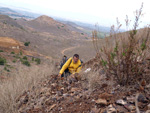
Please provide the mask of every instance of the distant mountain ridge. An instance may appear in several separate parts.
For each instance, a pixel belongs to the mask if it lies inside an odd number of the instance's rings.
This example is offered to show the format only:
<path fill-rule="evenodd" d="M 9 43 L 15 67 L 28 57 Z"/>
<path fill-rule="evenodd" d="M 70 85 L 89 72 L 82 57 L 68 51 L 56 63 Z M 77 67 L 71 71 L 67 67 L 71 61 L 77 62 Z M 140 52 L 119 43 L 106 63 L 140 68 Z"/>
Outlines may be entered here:
<path fill-rule="evenodd" d="M 37 14 L 27 12 L 27 11 L 14 10 L 6 7 L 0 7 L 0 14 L 5 15 L 7 15 L 13 18 L 24 18 L 31 19 L 35 18 L 35 16 L 33 16 Z M 38 14 L 38 16 L 39 16 L 39 15 Z"/>

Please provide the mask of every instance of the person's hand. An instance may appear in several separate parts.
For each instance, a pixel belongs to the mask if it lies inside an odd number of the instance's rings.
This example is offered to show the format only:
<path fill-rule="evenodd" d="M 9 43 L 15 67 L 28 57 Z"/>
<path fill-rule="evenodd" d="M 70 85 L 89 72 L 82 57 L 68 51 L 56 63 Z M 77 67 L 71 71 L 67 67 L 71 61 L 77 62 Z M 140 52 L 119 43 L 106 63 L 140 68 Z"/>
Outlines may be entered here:
<path fill-rule="evenodd" d="M 58 74 L 58 77 L 61 78 L 61 74 Z"/>
<path fill-rule="evenodd" d="M 60 74 L 58 75 L 59 79 L 63 80 L 65 78 L 60 76 L 63 74 Z"/>

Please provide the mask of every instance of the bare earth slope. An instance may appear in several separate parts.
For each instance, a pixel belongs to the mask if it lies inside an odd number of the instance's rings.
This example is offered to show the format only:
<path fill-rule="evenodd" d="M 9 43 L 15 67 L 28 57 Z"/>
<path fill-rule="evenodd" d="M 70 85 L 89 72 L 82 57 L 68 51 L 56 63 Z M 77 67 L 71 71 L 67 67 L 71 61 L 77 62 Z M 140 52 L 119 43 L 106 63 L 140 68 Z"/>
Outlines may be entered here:
<path fill-rule="evenodd" d="M 21 20 L 27 22 L 28 25 L 27 26 L 25 24 L 24 26 L 20 25 L 20 23 L 7 16 L 0 15 L 0 20 L 9 20 L 9 22 L 5 21 L 6 22 L 0 21 L 0 36 L 3 37 L 11 37 L 17 40 L 22 42 L 22 43 L 26 42 L 30 42 L 30 44 L 28 48 L 27 49 L 37 52 L 38 52 L 45 55 L 50 56 L 54 58 L 59 58 L 62 56 L 61 51 L 66 48 L 78 45 L 84 43 L 84 41 L 85 39 L 82 40 L 83 36 L 79 33 L 71 31 L 65 27 L 66 26 L 65 25 L 55 21 L 49 17 L 43 16 L 31 21 Z M 29 25 L 31 25 L 29 28 L 28 24 Z M 62 27 L 63 25 L 64 27 Z"/>

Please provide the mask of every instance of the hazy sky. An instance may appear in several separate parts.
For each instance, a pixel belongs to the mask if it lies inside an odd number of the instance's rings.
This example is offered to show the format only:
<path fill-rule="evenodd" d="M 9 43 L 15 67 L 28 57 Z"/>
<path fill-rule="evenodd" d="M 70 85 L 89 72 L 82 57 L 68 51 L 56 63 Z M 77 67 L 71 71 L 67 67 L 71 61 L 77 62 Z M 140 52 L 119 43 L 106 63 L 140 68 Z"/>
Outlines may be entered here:
<path fill-rule="evenodd" d="M 118 17 L 121 22 L 122 24 L 127 14 L 131 20 L 132 18 L 133 20 L 133 13 L 135 10 L 140 8 L 142 2 L 144 3 L 144 7 L 143 10 L 144 16 L 141 20 L 143 21 L 142 25 L 145 24 L 149 24 L 150 22 L 150 9 L 149 4 L 150 6 L 150 0 L 0 0 L 0 4 L 3 4 L 14 7 L 22 8 L 33 11 L 34 12 L 46 14 L 50 16 L 55 16 L 70 19 L 77 20 L 85 22 L 89 22 L 94 24 L 98 22 L 101 25 L 105 25 L 110 26 L 116 22 L 116 17 Z"/>

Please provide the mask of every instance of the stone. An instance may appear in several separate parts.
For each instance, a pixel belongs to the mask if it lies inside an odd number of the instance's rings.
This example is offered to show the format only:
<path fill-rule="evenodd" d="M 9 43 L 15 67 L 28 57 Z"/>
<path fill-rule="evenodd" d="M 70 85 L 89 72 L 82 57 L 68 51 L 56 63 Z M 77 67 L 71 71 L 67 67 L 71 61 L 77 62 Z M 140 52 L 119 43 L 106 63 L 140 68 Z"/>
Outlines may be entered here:
<path fill-rule="evenodd" d="M 107 101 L 104 99 L 100 99 L 102 98 L 99 99 L 95 101 L 97 104 L 103 105 L 107 105 Z"/>
<path fill-rule="evenodd" d="M 128 103 L 127 102 L 121 99 L 120 99 L 116 101 L 116 104 L 120 105 L 124 105 Z"/>
<path fill-rule="evenodd" d="M 90 113 L 99 113 L 100 111 L 100 109 L 96 108 L 92 108 Z"/>
<path fill-rule="evenodd" d="M 113 95 L 108 93 L 103 93 L 99 95 L 99 98 L 109 100 L 113 97 Z"/>
<path fill-rule="evenodd" d="M 131 113 L 131 111 L 135 111 L 136 109 L 136 107 L 132 104 L 127 104 L 123 106 L 130 111 Z"/>
<path fill-rule="evenodd" d="M 54 104 L 50 106 L 49 111 L 53 109 L 56 105 L 57 104 Z"/>
<path fill-rule="evenodd" d="M 138 99 L 139 102 L 146 103 L 148 102 L 146 98 L 143 94 L 139 94 Z"/>
<path fill-rule="evenodd" d="M 150 104 L 147 105 L 148 109 L 149 111 L 150 109 Z"/>
<path fill-rule="evenodd" d="M 136 109 L 137 108 L 133 105 L 129 105 L 128 107 L 130 111 L 135 111 Z"/>
<path fill-rule="evenodd" d="M 135 102 L 135 97 L 128 97 L 126 98 L 128 102 L 134 104 Z"/>
<path fill-rule="evenodd" d="M 71 92 L 75 92 L 81 90 L 78 88 L 71 88 Z"/>
<path fill-rule="evenodd" d="M 144 113 L 150 113 L 150 110 L 148 110 Z"/>
<path fill-rule="evenodd" d="M 108 106 L 107 109 L 107 113 L 117 113 L 117 111 L 115 107 L 114 108 L 112 104 Z"/>
<path fill-rule="evenodd" d="M 87 68 L 84 72 L 86 73 L 92 70 L 90 69 L 92 68 Z"/>
<path fill-rule="evenodd" d="M 66 93 L 62 95 L 65 97 L 65 98 L 70 96 L 70 95 Z"/>

